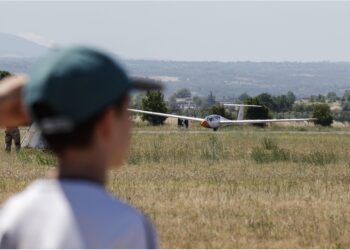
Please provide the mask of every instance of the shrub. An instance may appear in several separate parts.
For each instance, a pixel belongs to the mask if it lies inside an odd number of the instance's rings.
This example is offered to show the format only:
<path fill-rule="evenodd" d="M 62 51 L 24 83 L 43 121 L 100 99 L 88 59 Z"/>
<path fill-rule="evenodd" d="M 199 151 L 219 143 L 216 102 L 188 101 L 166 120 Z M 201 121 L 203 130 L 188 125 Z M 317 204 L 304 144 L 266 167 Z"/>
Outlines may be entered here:
<path fill-rule="evenodd" d="M 260 105 L 263 107 L 248 107 L 246 110 L 245 115 L 246 119 L 252 119 L 250 120 L 261 119 L 268 119 L 270 118 L 269 114 L 269 110 L 260 102 L 258 98 L 248 98 L 245 102 L 245 104 L 254 105 Z M 254 125 L 259 127 L 263 127 L 267 124 L 263 123 L 258 123 L 260 124 L 254 124 Z"/>
<path fill-rule="evenodd" d="M 331 126 L 331 125 L 333 122 L 333 118 L 329 105 L 325 104 L 316 104 L 315 106 L 314 104 L 313 118 L 317 119 L 313 122 L 317 125 L 326 126 Z"/>
<path fill-rule="evenodd" d="M 159 91 L 149 91 L 146 96 L 142 99 L 142 104 L 141 106 L 143 110 L 156 112 L 165 113 L 167 112 L 167 109 L 163 94 Z M 153 125 L 163 125 L 163 124 L 166 119 L 166 117 L 152 115 L 146 114 L 142 114 L 142 119 L 143 121 L 147 121 Z"/>
<path fill-rule="evenodd" d="M 223 144 L 219 141 L 217 137 L 213 135 L 212 135 L 208 138 L 209 140 L 206 146 L 201 149 L 201 157 L 206 160 L 215 161 L 217 161 L 225 157 L 224 147 Z"/>
<path fill-rule="evenodd" d="M 319 165 L 323 166 L 329 164 L 336 163 L 338 160 L 334 152 L 316 151 L 311 153 L 305 154 L 299 154 L 291 152 L 289 150 L 281 148 L 272 140 L 268 138 L 264 138 L 262 141 L 260 146 L 254 147 L 250 155 L 253 160 L 257 163 L 285 162 L 292 162 L 304 164 Z"/>
<path fill-rule="evenodd" d="M 2 80 L 2 79 L 11 75 L 11 73 L 7 71 L 1 71 L 0 69 L 0 80 Z"/>
<path fill-rule="evenodd" d="M 291 159 L 291 155 L 289 151 L 285 149 L 280 148 L 276 143 L 268 138 L 264 138 L 260 147 L 254 147 L 251 153 L 251 157 L 255 162 L 260 163 L 265 163 L 283 161 L 288 161 Z"/>
<path fill-rule="evenodd" d="M 337 158 L 335 154 L 332 152 L 323 152 L 317 151 L 306 155 L 303 155 L 301 158 L 301 162 L 303 163 L 315 165 L 325 165 L 338 162 L 337 161 Z"/>

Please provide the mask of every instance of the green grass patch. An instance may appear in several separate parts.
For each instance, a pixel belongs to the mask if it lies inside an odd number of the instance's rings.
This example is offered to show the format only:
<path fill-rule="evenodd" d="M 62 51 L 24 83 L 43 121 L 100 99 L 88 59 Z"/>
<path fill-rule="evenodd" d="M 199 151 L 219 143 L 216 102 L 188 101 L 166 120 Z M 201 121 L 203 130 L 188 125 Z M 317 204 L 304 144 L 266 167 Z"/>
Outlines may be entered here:
<path fill-rule="evenodd" d="M 285 149 L 278 146 L 276 142 L 268 138 L 263 138 L 259 146 L 253 147 L 251 154 L 251 159 L 258 163 L 284 162 L 290 162 L 302 164 L 307 164 L 323 166 L 324 165 L 337 163 L 338 159 L 336 154 L 330 150 L 326 151 L 313 151 L 305 153 L 298 153 L 291 150 Z"/>

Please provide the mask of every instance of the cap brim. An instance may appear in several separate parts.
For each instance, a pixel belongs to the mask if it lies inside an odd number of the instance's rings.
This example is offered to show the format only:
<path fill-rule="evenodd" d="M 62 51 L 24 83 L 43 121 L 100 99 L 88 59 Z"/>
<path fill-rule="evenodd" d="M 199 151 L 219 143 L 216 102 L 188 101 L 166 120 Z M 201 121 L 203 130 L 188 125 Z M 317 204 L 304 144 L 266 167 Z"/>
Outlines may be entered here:
<path fill-rule="evenodd" d="M 163 87 L 161 83 L 153 80 L 142 78 L 131 78 L 131 88 L 137 90 L 161 90 Z"/>

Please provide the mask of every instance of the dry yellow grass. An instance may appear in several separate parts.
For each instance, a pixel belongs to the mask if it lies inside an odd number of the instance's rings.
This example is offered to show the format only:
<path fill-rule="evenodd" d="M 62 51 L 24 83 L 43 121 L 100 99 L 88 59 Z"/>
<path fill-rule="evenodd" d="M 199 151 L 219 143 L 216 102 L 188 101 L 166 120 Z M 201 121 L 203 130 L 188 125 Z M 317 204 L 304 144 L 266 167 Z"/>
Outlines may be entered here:
<path fill-rule="evenodd" d="M 350 248 L 350 130 L 308 128 L 304 132 L 294 128 L 271 128 L 263 130 L 250 128 L 227 128 L 216 133 L 196 127 L 189 132 L 176 130 L 173 126 L 155 128 L 139 125 L 135 131 L 129 160 L 125 167 L 111 173 L 108 187 L 110 191 L 138 208 L 151 217 L 159 231 L 162 247 L 167 248 L 307 248 Z M 30 181 L 45 174 L 55 163 L 54 157 L 44 152 L 33 150 L 25 150 L 18 154 L 13 153 L 8 155 L 0 151 L 1 162 L 0 167 L 1 184 L 0 200 L 4 201 L 8 196 L 23 189 Z"/>

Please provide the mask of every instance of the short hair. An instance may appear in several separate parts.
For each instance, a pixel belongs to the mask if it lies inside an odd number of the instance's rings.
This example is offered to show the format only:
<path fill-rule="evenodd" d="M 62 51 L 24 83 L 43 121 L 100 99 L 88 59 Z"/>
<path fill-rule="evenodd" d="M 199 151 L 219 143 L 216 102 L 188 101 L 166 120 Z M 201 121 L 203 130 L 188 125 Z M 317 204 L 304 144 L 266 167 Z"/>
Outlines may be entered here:
<path fill-rule="evenodd" d="M 74 127 L 73 131 L 66 133 L 48 134 L 42 133 L 43 138 L 47 145 L 50 150 L 57 154 L 63 152 L 66 148 L 70 147 L 74 147 L 81 148 L 88 146 L 92 143 L 93 133 L 96 126 L 98 122 L 102 117 L 106 111 L 107 107 L 105 109 L 81 123 L 80 123 Z M 39 121 L 45 118 L 56 116 L 56 112 L 51 109 L 51 107 L 44 103 L 35 103 L 32 109 L 36 116 Z M 128 96 L 125 96 L 118 101 L 118 102 L 111 105 L 113 107 L 118 111 L 122 111 L 122 106 Z"/>

